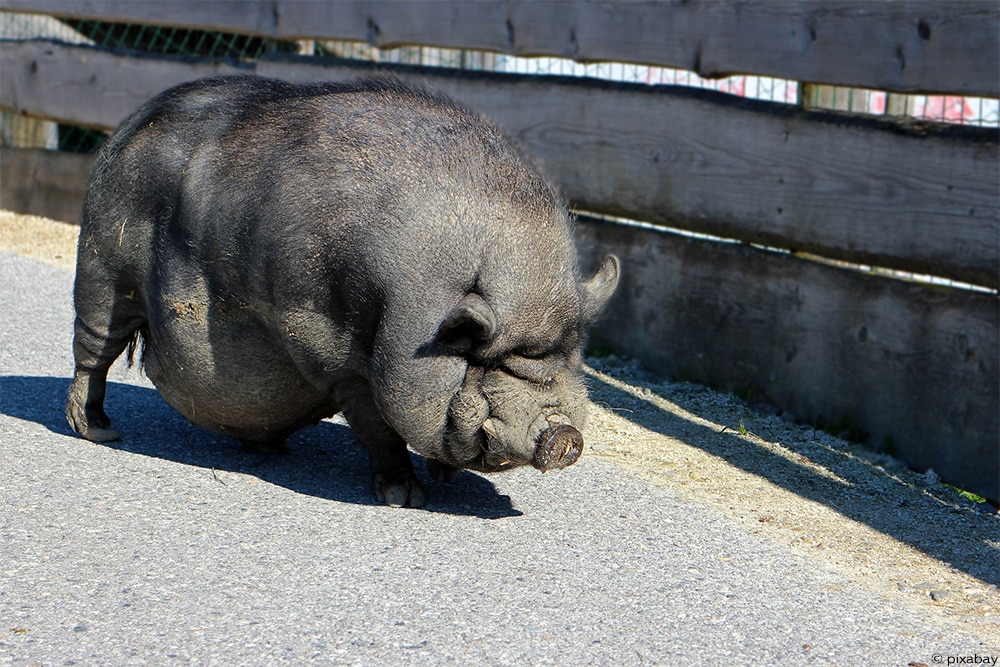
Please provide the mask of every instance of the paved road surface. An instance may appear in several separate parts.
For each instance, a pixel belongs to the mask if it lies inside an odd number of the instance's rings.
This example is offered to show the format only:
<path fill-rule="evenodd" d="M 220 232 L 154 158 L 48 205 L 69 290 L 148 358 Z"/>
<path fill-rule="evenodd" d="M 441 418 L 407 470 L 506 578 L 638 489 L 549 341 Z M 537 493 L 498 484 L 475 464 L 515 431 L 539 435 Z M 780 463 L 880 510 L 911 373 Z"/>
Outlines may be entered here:
<path fill-rule="evenodd" d="M 0 665 L 204 664 L 209 665 L 395 664 L 516 665 L 752 665 L 933 665 L 933 656 L 990 655 L 975 637 L 958 634 L 899 602 L 884 599 L 743 529 L 732 521 L 593 456 L 564 472 L 542 475 L 530 469 L 489 477 L 463 472 L 449 485 L 430 485 L 431 501 L 425 510 L 391 509 L 372 503 L 364 456 L 343 424 L 328 421 L 295 435 L 289 455 L 267 458 L 243 452 L 236 442 L 186 424 L 137 372 L 115 367 L 107 409 L 126 439 L 102 446 L 72 437 L 61 413 L 71 367 L 71 274 L 9 253 L 0 254 Z"/>

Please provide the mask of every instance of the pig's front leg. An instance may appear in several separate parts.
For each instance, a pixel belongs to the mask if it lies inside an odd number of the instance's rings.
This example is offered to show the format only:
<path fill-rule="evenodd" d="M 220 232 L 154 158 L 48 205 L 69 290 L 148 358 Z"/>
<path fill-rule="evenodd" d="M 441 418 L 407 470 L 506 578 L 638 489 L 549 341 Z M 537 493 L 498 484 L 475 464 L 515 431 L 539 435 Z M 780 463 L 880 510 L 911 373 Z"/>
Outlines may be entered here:
<path fill-rule="evenodd" d="M 342 410 L 356 437 L 369 451 L 371 462 L 373 489 L 376 499 L 393 507 L 422 507 L 426 502 L 426 494 L 414 472 L 405 441 L 385 422 L 378 410 L 367 383 L 359 378 L 338 384 L 334 391 L 335 400 Z"/>

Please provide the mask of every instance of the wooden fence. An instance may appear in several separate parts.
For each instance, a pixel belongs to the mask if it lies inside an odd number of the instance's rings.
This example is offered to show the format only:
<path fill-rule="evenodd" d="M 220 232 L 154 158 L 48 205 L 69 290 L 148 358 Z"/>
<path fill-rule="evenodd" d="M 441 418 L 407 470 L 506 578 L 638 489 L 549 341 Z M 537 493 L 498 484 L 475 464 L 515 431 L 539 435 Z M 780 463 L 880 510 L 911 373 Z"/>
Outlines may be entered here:
<path fill-rule="evenodd" d="M 498 119 L 542 166 L 575 208 L 739 240 L 743 245 L 694 240 L 649 228 L 580 220 L 579 243 L 585 264 L 610 249 L 625 260 L 623 286 L 593 337 L 603 346 L 641 358 L 654 370 L 759 396 L 809 421 L 850 426 L 920 469 L 933 467 L 945 480 L 1000 499 L 1000 404 L 998 354 L 1000 303 L 996 294 L 899 280 L 805 259 L 805 255 L 932 275 L 996 289 L 1000 280 L 1000 177 L 997 129 L 969 128 L 811 110 L 673 87 L 399 66 L 391 69 L 402 79 L 427 83 Z M 934 0 L 873 3 L 857 0 L 602 3 L 583 0 L 471 3 L 460 0 L 340 2 L 89 2 L 82 0 L 0 0 L 0 10 L 50 13 L 66 17 L 220 30 L 291 40 L 363 40 L 380 47 L 416 44 L 689 68 L 707 76 L 737 72 L 904 92 L 929 92 L 1000 95 L 1000 6 L 991 1 Z M 299 81 L 350 78 L 372 71 L 372 64 L 271 54 L 251 63 L 143 56 L 92 47 L 33 41 L 0 43 L 0 107 L 43 119 L 109 129 L 140 103 L 170 85 L 210 74 L 247 72 Z M 78 204 L 88 160 L 54 157 L 35 150 L 2 150 L 2 206 L 39 208 L 60 188 Z M 778 253 L 748 243 L 792 251 Z"/>

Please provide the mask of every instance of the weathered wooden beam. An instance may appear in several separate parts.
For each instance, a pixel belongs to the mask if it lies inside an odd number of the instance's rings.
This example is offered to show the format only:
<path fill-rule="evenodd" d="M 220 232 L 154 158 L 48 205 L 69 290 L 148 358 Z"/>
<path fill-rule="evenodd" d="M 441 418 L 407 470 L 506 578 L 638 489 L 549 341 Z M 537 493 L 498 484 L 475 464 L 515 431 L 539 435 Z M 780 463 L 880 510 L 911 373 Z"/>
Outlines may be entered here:
<path fill-rule="evenodd" d="M 193 79 L 216 75 L 255 72 L 253 63 L 246 66 L 227 61 L 148 56 L 120 56 L 109 50 L 41 41 L 0 42 L 0 107 L 29 115 L 94 129 L 112 129 L 140 104 L 168 87 Z"/>
<path fill-rule="evenodd" d="M 0 10 L 44 13 L 75 18 L 239 32 L 280 39 L 355 40 L 385 48 L 417 44 L 442 47 L 480 49 L 521 56 L 558 56 L 583 62 L 614 61 L 647 64 L 690 70 L 709 78 L 739 73 L 763 75 L 801 81 L 914 93 L 944 93 L 1000 96 L 1000 5 L 993 0 L 898 0 L 890 3 L 865 0 L 805 0 L 778 2 L 763 0 L 650 0 L 614 3 L 585 0 L 505 0 L 485 3 L 462 0 L 338 0 L 334 2 L 301 2 L 294 0 L 174 0 L 170 2 L 136 2 L 129 0 L 0 0 Z"/>
<path fill-rule="evenodd" d="M 43 216 L 79 225 L 86 187 L 93 162 L 93 156 L 46 150 L 9 147 L 0 147 L 0 208 L 17 212 Z"/>
<path fill-rule="evenodd" d="M 938 288 L 860 273 L 749 247 L 694 240 L 662 232 L 584 220 L 576 229 L 582 257 L 593 267 L 605 253 L 614 252 L 623 260 L 622 284 L 591 337 L 595 344 L 642 360 L 650 370 L 736 392 L 780 407 L 804 421 L 851 434 L 897 455 L 917 470 L 933 469 L 951 483 L 993 499 L 1000 498 L 1000 469 L 997 465 L 997 435 L 1000 431 L 1000 390 L 998 384 L 1000 304 L 996 295 Z"/>
<path fill-rule="evenodd" d="M 709 92 L 701 93 L 679 88 L 603 85 L 567 80 L 557 86 L 528 77 L 505 84 L 485 79 L 444 80 L 426 77 L 435 86 L 500 120 L 538 160 L 576 208 L 847 261 L 939 276 L 995 288 L 1000 278 L 1000 236 L 998 132 L 876 121 L 835 113 L 808 113 L 783 105 L 747 101 Z M 277 75 L 290 76 L 288 70 L 271 70 Z"/>
<path fill-rule="evenodd" d="M 1000 279 L 1000 213 L 997 199 L 1000 168 L 997 130 L 879 121 L 840 114 L 804 112 L 791 107 L 672 87 L 651 87 L 577 80 L 398 67 L 393 70 L 403 80 L 429 84 L 490 115 L 503 124 L 543 166 L 575 207 L 853 262 L 934 275 L 996 288 Z M 339 80 L 374 72 L 372 67 L 281 57 L 245 64 L 175 58 L 128 57 L 92 48 L 30 42 L 0 44 L 0 106 L 45 118 L 95 127 L 111 128 L 140 103 L 171 84 L 213 74 L 251 72 L 293 80 Z"/>

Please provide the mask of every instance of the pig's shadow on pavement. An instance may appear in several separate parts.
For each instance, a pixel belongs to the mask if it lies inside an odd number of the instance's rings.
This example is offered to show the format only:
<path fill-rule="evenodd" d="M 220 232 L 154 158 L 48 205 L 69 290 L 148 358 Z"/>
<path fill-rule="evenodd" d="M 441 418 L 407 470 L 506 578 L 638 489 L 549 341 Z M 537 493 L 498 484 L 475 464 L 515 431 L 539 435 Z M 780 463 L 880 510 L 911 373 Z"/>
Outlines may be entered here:
<path fill-rule="evenodd" d="M 325 421 L 295 433 L 289 440 L 288 454 L 266 455 L 246 451 L 238 441 L 190 424 L 163 400 L 154 389 L 109 381 L 105 407 L 116 430 L 123 434 L 123 440 L 104 444 L 115 449 L 213 470 L 248 474 L 297 492 L 333 501 L 366 505 L 380 505 L 372 495 L 367 454 L 346 425 Z M 499 493 L 492 483 L 478 474 L 461 470 L 449 483 L 435 482 L 426 477 L 424 464 L 414 455 L 414 466 L 429 495 L 426 511 L 491 519 L 518 516 L 521 512 L 513 508 L 510 497 Z M 0 396 L 0 413 L 40 424 L 55 433 L 76 438 L 64 419 L 64 403 L 70 379 L 52 377 L 4 376 Z"/>

